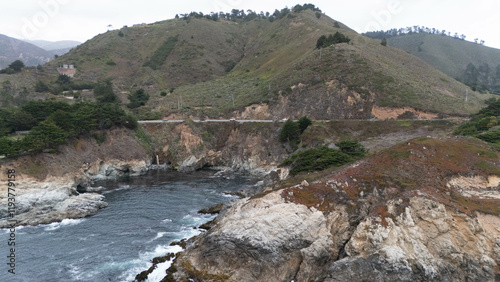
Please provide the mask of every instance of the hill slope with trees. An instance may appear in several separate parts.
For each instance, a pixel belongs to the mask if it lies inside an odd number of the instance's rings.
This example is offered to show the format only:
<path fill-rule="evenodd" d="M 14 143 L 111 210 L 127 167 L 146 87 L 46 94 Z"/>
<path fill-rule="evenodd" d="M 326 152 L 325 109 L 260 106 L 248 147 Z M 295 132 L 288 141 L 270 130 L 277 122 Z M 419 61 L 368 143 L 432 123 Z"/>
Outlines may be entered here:
<path fill-rule="evenodd" d="M 413 54 L 441 71 L 471 87 L 471 89 L 486 93 L 500 94 L 500 50 L 484 46 L 484 41 L 477 38 L 472 42 L 465 40 L 465 35 L 460 35 L 457 33 L 450 35 L 444 31 L 424 32 L 426 31 L 409 31 L 394 30 L 374 32 L 368 32 L 365 35 L 371 38 L 381 39 L 386 38 L 387 44 Z"/>
<path fill-rule="evenodd" d="M 97 36 L 44 66 L 44 73 L 35 78 L 48 85 L 55 83 L 57 75 L 56 68 L 64 63 L 76 66 L 75 84 L 86 85 L 109 78 L 124 104 L 129 104 L 128 95 L 141 88 L 150 99 L 132 110 L 140 116 L 203 116 L 215 118 L 238 115 L 246 110 L 265 109 L 260 115 L 264 118 L 273 118 L 309 116 L 314 119 L 372 119 L 373 108 L 404 108 L 410 111 L 430 112 L 437 116 L 464 116 L 478 111 L 489 96 L 466 90 L 465 86 L 415 57 L 397 49 L 380 45 L 378 41 L 366 38 L 324 14 L 314 5 L 298 5 L 269 13 L 235 10 L 230 13 L 213 13 L 206 15 L 199 13 L 182 14 L 171 20 L 122 28 Z"/>

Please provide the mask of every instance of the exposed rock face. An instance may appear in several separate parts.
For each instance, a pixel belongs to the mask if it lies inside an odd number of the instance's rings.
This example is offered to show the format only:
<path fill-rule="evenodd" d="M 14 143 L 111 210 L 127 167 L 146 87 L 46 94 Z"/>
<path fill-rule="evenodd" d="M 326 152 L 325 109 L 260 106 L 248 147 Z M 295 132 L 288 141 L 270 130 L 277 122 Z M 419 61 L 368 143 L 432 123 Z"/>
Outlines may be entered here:
<path fill-rule="evenodd" d="M 201 124 L 187 123 L 185 124 L 149 124 L 145 125 L 146 130 L 154 136 L 162 149 L 158 152 L 161 163 L 170 163 L 181 171 L 192 171 L 208 166 L 213 167 L 224 166 L 239 171 L 243 171 L 262 176 L 275 169 L 285 155 L 285 151 L 276 140 L 282 124 L 264 123 L 247 124 L 231 123 L 224 124 L 214 123 L 205 123 Z"/>
<path fill-rule="evenodd" d="M 469 279 L 476 281 L 495 281 L 500 260 L 500 230 L 487 230 L 484 221 L 448 209 L 442 204 L 420 197 L 413 197 L 403 213 L 393 219 L 387 218 L 387 226 L 382 226 L 380 218 L 371 216 L 364 218 L 356 227 L 351 223 L 345 206 L 339 206 L 333 211 L 326 213 L 303 205 L 285 202 L 278 191 L 257 199 L 243 199 L 236 203 L 208 233 L 202 235 L 181 257 L 178 262 L 185 272 L 179 278 L 193 277 L 199 281 L 216 281 L 211 279 L 224 276 L 230 281 L 362 281 L 463 281 Z M 489 215 L 496 225 L 500 223 L 500 217 Z M 388 210 L 395 209 L 395 204 L 391 203 Z"/>
<path fill-rule="evenodd" d="M 93 180 L 111 179 L 126 176 L 138 176 L 143 175 L 148 172 L 149 163 L 143 160 L 121 161 L 123 160 L 110 160 L 108 161 L 98 160 L 91 164 L 85 164 L 82 166 L 83 174 L 90 179 Z"/>
<path fill-rule="evenodd" d="M 60 221 L 66 218 L 81 218 L 96 213 L 98 210 L 107 206 L 107 204 L 104 200 L 105 196 L 95 193 L 89 193 L 79 194 L 83 192 L 92 192 L 87 190 L 89 182 L 94 180 L 113 179 L 127 175 L 132 176 L 142 175 L 147 172 L 148 166 L 145 161 L 127 161 L 113 160 L 106 162 L 101 160 L 91 164 L 84 164 L 80 172 L 65 177 L 49 178 L 43 181 L 38 181 L 32 178 L 25 176 L 16 180 L 16 210 L 15 208 L 16 216 L 12 219 L 17 221 L 17 225 L 30 225 L 45 224 Z M 7 217 L 7 197 L 0 197 L 0 217 Z M 0 190 L 3 195 L 7 195 L 7 185 L 2 185 Z M 6 221 L 0 221 L 0 227 L 4 227 L 8 225 Z"/>
<path fill-rule="evenodd" d="M 108 206 L 104 201 L 104 196 L 94 193 L 82 194 L 78 194 L 75 188 L 70 185 L 68 179 L 59 179 L 46 182 L 25 181 L 27 182 L 17 182 L 16 197 L 16 207 L 15 211 L 16 215 L 12 219 L 17 221 L 17 225 L 30 225 L 45 224 L 60 221 L 67 218 L 81 218 L 95 213 L 100 209 Z M 0 211 L 0 217 L 8 217 L 7 208 L 7 198 L 1 198 L 0 203 L 2 208 Z M 0 227 L 4 227 L 8 226 L 7 221 L 0 221 Z"/>
<path fill-rule="evenodd" d="M 178 271 L 174 275 L 182 282 L 189 278 L 195 281 L 432 281 L 495 281 L 500 279 L 500 233 L 499 200 L 490 195 L 498 195 L 500 190 L 495 177 L 477 168 L 474 164 L 499 159 L 491 154 L 476 154 L 486 148 L 483 144 L 460 140 L 418 139 L 342 169 L 328 177 L 313 182 L 304 181 L 299 185 L 240 200 L 218 217 L 217 222 L 208 232 L 199 236 L 176 261 Z M 488 189 L 488 197 L 459 194 L 464 187 L 472 191 Z M 463 178 L 459 175 L 465 172 L 476 176 Z M 449 158 L 454 152 L 460 152 L 460 158 Z"/>
<path fill-rule="evenodd" d="M 326 216 L 318 210 L 291 203 L 286 203 L 279 193 L 275 192 L 254 200 L 245 199 L 238 202 L 228 210 L 217 226 L 208 233 L 204 235 L 202 240 L 186 252 L 185 256 L 189 257 L 189 264 L 193 267 L 204 271 L 208 277 L 222 271 L 224 274 L 234 273 L 231 277 L 230 281 L 290 281 L 294 278 L 300 267 L 304 268 L 310 275 L 317 274 L 317 263 L 325 264 L 333 254 L 329 251 L 336 246 L 329 231 L 333 229 L 342 234 L 348 227 L 341 211 L 330 216 Z"/>
<path fill-rule="evenodd" d="M 88 188 L 90 183 L 95 180 L 110 179 L 126 176 L 137 176 L 147 173 L 150 164 L 148 156 L 129 131 L 118 129 L 108 133 L 106 141 L 99 145 L 94 139 L 86 138 L 74 140 L 72 145 L 62 146 L 59 154 L 40 154 L 36 156 L 24 156 L 14 160 L 6 160 L 0 164 L 0 179 L 7 179 L 6 173 L 7 169 L 16 169 L 15 185 L 16 215 L 13 219 L 17 221 L 17 225 L 32 225 L 43 224 L 60 221 L 66 218 L 81 218 L 95 213 L 100 209 L 107 206 L 102 195 L 90 192 Z M 7 187 L 6 182 L 0 184 L 0 217 L 7 217 Z M 6 221 L 0 221 L 0 228 L 7 225 Z"/>

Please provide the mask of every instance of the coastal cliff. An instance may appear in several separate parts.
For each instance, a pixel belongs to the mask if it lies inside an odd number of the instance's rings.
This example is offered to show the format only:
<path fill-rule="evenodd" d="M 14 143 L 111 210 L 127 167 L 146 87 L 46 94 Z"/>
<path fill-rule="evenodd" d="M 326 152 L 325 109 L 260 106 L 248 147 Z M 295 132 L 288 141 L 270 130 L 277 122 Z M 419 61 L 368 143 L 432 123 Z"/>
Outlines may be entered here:
<path fill-rule="evenodd" d="M 419 138 L 394 147 L 310 183 L 304 180 L 301 184 L 240 200 L 218 217 L 215 226 L 194 240 L 175 262 L 177 271 L 171 274 L 179 281 L 254 281 L 344 281 L 348 280 L 395 281 L 494 281 L 499 279 L 500 247 L 500 192 L 496 175 L 500 173 L 497 167 L 498 155 L 481 142 L 463 139 Z"/>
<path fill-rule="evenodd" d="M 33 156 L 29 155 L 0 161 L 1 179 L 7 179 L 5 174 L 8 169 L 16 169 L 17 194 L 22 201 L 16 208 L 18 225 L 32 225 L 49 223 L 67 218 L 78 218 L 88 216 L 106 206 L 104 196 L 97 193 L 99 189 L 90 185 L 95 181 L 99 180 L 142 175 L 149 171 L 157 161 L 164 167 L 176 168 L 181 171 L 191 171 L 208 167 L 213 167 L 226 171 L 240 171 L 262 177 L 274 171 L 281 162 L 292 150 L 289 145 L 276 142 L 282 123 L 196 123 L 189 121 L 178 124 L 145 124 L 138 132 L 119 128 L 109 132 L 103 142 L 99 142 L 92 136 L 70 140 L 70 144 L 59 147 L 59 153 L 44 153 Z M 302 137 L 302 146 L 306 148 L 332 144 L 344 137 L 356 136 L 369 149 L 377 150 L 416 136 L 427 135 L 437 136 L 446 135 L 455 123 L 451 121 L 428 122 L 424 121 L 405 122 L 389 121 L 371 122 L 368 128 L 363 121 L 346 121 L 344 122 L 318 123 L 308 128 Z M 7 203 L 7 182 L 0 184 L 0 203 Z M 262 185 L 250 191 L 244 191 L 242 195 L 250 195 L 261 192 L 268 187 Z M 283 179 L 287 176 L 285 168 L 273 177 Z M 1 204 L 0 216 L 6 217 L 7 213 L 6 205 Z"/>

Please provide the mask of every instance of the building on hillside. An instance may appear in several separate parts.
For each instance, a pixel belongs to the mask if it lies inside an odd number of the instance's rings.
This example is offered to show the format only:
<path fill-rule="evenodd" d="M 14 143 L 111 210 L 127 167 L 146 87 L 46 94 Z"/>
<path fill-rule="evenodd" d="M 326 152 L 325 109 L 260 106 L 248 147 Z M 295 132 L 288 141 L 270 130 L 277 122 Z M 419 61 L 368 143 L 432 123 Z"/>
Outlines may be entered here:
<path fill-rule="evenodd" d="M 57 68 L 58 73 L 63 75 L 67 75 L 69 77 L 73 78 L 76 72 L 76 67 L 75 69 L 74 65 L 63 64 L 62 67 Z"/>

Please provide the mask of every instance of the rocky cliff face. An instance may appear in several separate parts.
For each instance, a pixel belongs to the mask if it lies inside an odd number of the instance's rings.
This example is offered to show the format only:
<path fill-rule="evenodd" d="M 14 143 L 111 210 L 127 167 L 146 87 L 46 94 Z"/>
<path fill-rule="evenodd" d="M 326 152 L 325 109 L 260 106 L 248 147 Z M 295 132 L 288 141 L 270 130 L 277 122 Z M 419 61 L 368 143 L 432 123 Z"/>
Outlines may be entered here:
<path fill-rule="evenodd" d="M 7 179 L 6 173 L 8 169 L 15 169 L 15 184 L 16 216 L 12 219 L 17 221 L 17 225 L 30 225 L 45 224 L 62 220 L 66 218 L 81 218 L 95 213 L 100 209 L 107 206 L 103 195 L 95 193 L 88 189 L 90 182 L 101 179 L 140 175 L 146 173 L 149 167 L 149 156 L 146 152 L 137 142 L 130 131 L 122 130 L 116 130 L 107 134 L 107 138 L 101 145 L 91 138 L 84 138 L 73 140 L 71 145 L 60 147 L 60 153 L 54 154 L 40 154 L 36 156 L 23 156 L 13 160 L 6 160 L 0 164 L 0 179 Z M 0 217 L 7 217 L 7 188 L 7 182 L 0 184 Z M 0 227 L 7 227 L 8 223 L 0 220 Z"/>
<path fill-rule="evenodd" d="M 500 230 L 499 203 L 500 189 L 492 173 L 498 173 L 498 155 L 490 151 L 484 144 L 465 140 L 437 139 L 422 138 L 390 149 L 309 184 L 305 180 L 302 184 L 238 201 L 219 217 L 215 226 L 195 240 L 176 261 L 176 278 L 182 282 L 190 278 L 196 281 L 455 281 L 494 281 L 500 279 Z M 486 192 L 472 195 L 464 190 Z M 460 179 L 465 174 L 468 181 Z M 485 162 L 492 165 L 486 169 Z"/>
<path fill-rule="evenodd" d="M 262 175 L 276 168 L 286 154 L 286 149 L 276 140 L 282 124 L 266 123 L 249 123 L 245 124 L 235 123 L 209 123 L 197 124 L 189 122 L 181 124 L 148 124 L 144 127 L 155 138 L 155 147 L 159 148 L 156 152 L 159 156 L 160 163 L 169 163 L 183 171 L 195 170 L 208 166 L 218 167 L 223 166 L 236 170 Z"/>
<path fill-rule="evenodd" d="M 152 137 L 150 147 L 156 148 L 156 152 L 147 152 L 139 142 L 133 131 L 117 130 L 108 133 L 105 141 L 100 145 L 92 138 L 84 138 L 73 140 L 70 145 L 61 147 L 59 154 L 40 154 L 36 156 L 24 156 L 14 160 L 6 160 L 0 164 L 2 180 L 7 178 L 5 174 L 8 169 L 16 169 L 17 201 L 15 220 L 21 225 L 32 225 L 49 223 L 67 218 L 79 218 L 93 214 L 107 205 L 103 196 L 97 193 L 96 189 L 89 186 L 94 180 L 114 179 L 126 176 L 138 176 L 147 173 L 157 154 L 161 165 L 168 164 L 182 171 L 192 171 L 208 166 L 215 166 L 229 170 L 239 170 L 263 176 L 275 169 L 285 154 L 281 145 L 275 142 L 280 125 L 265 125 L 253 124 L 242 126 L 236 123 L 226 124 L 203 124 L 185 123 L 172 125 L 146 126 Z M 7 217 L 7 185 L 3 182 L 0 188 L 0 217 Z M 6 221 L 1 221 L 0 227 L 9 225 Z"/>
<path fill-rule="evenodd" d="M 60 154 L 40 154 L 36 156 L 24 156 L 14 160 L 5 160 L 0 163 L 2 179 L 6 179 L 5 173 L 7 169 L 16 169 L 16 180 L 19 194 L 24 203 L 19 205 L 17 221 L 21 224 L 31 225 L 87 216 L 95 212 L 106 205 L 103 196 L 91 192 L 98 192 L 88 186 L 92 181 L 125 176 L 137 176 L 146 173 L 156 161 L 156 155 L 161 165 L 169 165 L 182 171 L 190 171 L 210 166 L 229 171 L 237 170 L 262 176 L 276 170 L 279 163 L 288 155 L 290 148 L 276 141 L 282 124 L 278 123 L 201 123 L 186 122 L 179 124 L 145 124 L 144 128 L 150 136 L 150 140 L 139 139 L 135 132 L 121 129 L 109 132 L 104 142 L 99 144 L 92 138 L 84 138 L 72 140 L 69 145 L 59 148 Z M 449 131 L 450 123 L 437 123 L 436 127 L 416 124 L 416 129 L 412 126 L 371 122 L 369 126 L 348 122 L 323 124 L 311 127 L 302 137 L 304 146 L 316 146 L 333 144 L 337 140 L 335 136 L 352 133 L 359 139 L 366 139 L 365 146 L 375 149 L 417 135 L 441 135 L 444 129 Z M 0 210 L 0 216 L 6 216 L 7 188 L 4 182 L 0 184 L 0 203 L 4 208 Z M 286 169 L 273 174 L 268 178 L 283 179 L 287 177 Z M 255 194 L 268 186 L 266 181 L 260 188 L 241 193 L 247 195 Z M 151 151 L 146 151 L 140 142 L 148 142 Z M 375 133 L 378 138 L 372 140 Z M 80 203 L 80 207 L 74 206 Z"/>

